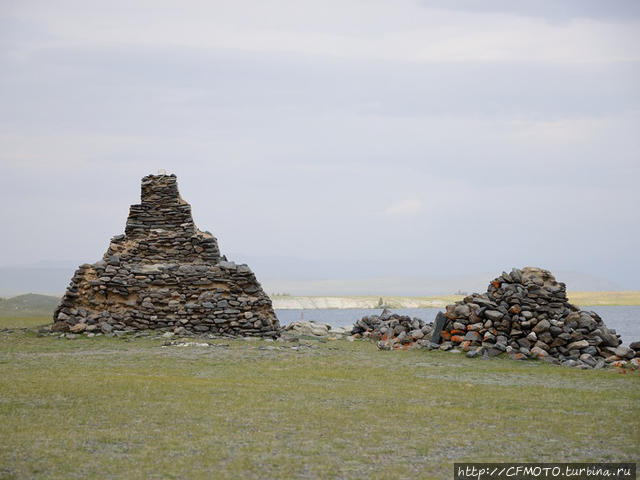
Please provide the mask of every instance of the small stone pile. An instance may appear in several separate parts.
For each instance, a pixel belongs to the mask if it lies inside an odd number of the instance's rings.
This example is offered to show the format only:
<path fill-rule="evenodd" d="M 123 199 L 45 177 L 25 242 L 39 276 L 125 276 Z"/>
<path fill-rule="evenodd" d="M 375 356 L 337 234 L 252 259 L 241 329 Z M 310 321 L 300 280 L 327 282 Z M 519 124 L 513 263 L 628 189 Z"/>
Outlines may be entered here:
<path fill-rule="evenodd" d="M 417 348 L 426 346 L 430 343 L 429 338 L 432 332 L 432 327 L 419 318 L 411 318 L 403 315 L 393 314 L 386 309 L 379 315 L 365 316 L 354 324 L 351 334 L 356 338 L 369 338 L 378 342 L 378 347 L 382 350 Z"/>
<path fill-rule="evenodd" d="M 318 323 L 314 321 L 298 320 L 286 325 L 283 329 L 288 332 L 299 335 L 317 337 L 324 337 L 341 338 L 349 333 L 349 328 L 345 327 L 332 327 L 331 325 L 323 323 Z"/>
<path fill-rule="evenodd" d="M 221 256 L 216 238 L 210 233 L 200 231 L 193 222 L 190 205 L 179 196 L 176 175 L 149 175 L 142 179 L 141 203 L 131 206 L 124 234 L 113 237 L 104 258 L 96 263 L 81 265 L 75 273 L 61 303 L 55 311 L 52 331 L 77 333 L 98 332 L 106 333 L 153 329 L 171 330 L 179 335 L 188 332 L 229 336 L 252 336 L 275 337 L 279 335 L 280 327 L 269 298 L 264 292 L 248 265 L 238 265 Z"/>
<path fill-rule="evenodd" d="M 568 302 L 565 283 L 558 283 L 549 271 L 538 268 L 528 267 L 502 274 L 491 282 L 486 293 L 480 294 L 475 293 L 454 304 L 446 306 L 446 313 L 436 318 L 432 342 L 441 344 L 440 348 L 444 350 L 456 348 L 466 351 L 468 356 L 494 356 L 506 352 L 516 359 L 535 357 L 543 358 L 556 363 L 583 368 L 600 368 L 607 363 L 630 360 L 640 355 L 636 350 L 622 345 L 618 335 L 607 327 L 596 313 L 583 311 Z"/>

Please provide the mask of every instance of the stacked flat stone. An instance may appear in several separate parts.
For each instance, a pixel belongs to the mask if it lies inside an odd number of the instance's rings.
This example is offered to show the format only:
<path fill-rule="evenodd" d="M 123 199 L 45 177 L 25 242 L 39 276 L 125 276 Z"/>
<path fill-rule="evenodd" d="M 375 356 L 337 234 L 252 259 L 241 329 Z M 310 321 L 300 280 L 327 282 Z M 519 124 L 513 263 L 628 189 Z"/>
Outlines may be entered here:
<path fill-rule="evenodd" d="M 171 329 L 178 333 L 188 332 L 235 336 L 279 336 L 280 327 L 270 300 L 247 265 L 237 265 L 220 255 L 217 240 L 211 233 L 200 231 L 193 222 L 190 205 L 179 196 L 176 175 L 149 175 L 142 179 L 141 203 L 131 206 L 124 234 L 113 237 L 102 261 L 81 265 L 75 273 L 63 299 L 54 314 L 54 330 L 78 332 L 99 330 L 110 332 L 115 330 Z"/>
<path fill-rule="evenodd" d="M 540 357 L 570 366 L 586 368 L 597 368 L 616 361 L 633 359 L 638 353 L 633 349 L 623 346 L 615 330 L 608 329 L 599 316 L 594 312 L 582 311 L 567 300 L 565 283 L 558 283 L 549 271 L 538 268 L 528 267 L 503 274 L 491 282 L 486 293 L 480 294 L 475 293 L 454 304 L 446 306 L 446 314 L 436 318 L 432 342 L 441 343 L 441 349 L 458 348 L 468 352 L 468 356 L 484 355 L 491 356 L 506 352 L 515 358 Z"/>
<path fill-rule="evenodd" d="M 431 326 L 420 319 L 391 313 L 386 309 L 379 315 L 365 316 L 354 324 L 351 334 L 359 338 L 369 338 L 378 342 L 377 345 L 379 349 L 386 350 L 412 348 L 416 348 L 425 346 L 430 343 L 428 339 L 432 332 Z"/>

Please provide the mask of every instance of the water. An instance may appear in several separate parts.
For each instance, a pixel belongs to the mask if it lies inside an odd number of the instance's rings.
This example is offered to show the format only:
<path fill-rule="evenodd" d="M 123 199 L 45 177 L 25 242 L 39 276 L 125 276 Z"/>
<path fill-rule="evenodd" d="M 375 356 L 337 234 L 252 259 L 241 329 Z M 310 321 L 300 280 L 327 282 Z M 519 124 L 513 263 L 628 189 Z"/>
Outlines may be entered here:
<path fill-rule="evenodd" d="M 379 309 L 309 309 L 305 310 L 295 309 L 281 309 L 276 312 L 282 326 L 301 319 L 301 314 L 305 320 L 328 324 L 334 327 L 349 326 L 364 316 L 380 313 Z M 640 340 L 640 306 L 587 306 L 580 309 L 597 312 L 609 328 L 614 329 L 620 335 L 624 344 Z M 422 308 L 418 309 L 393 309 L 392 312 L 412 317 L 417 317 L 427 322 L 433 322 L 438 311 L 444 311 L 438 308 Z"/>

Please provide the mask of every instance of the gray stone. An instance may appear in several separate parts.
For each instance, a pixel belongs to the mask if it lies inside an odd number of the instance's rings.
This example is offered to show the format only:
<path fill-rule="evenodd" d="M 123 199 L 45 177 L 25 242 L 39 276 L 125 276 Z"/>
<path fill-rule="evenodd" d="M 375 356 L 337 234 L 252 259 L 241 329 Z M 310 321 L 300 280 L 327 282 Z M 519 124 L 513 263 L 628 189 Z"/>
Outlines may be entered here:
<path fill-rule="evenodd" d="M 594 367 L 597 363 L 593 356 L 587 353 L 583 353 L 579 358 L 580 361 L 591 367 Z"/>
<path fill-rule="evenodd" d="M 85 331 L 87 327 L 87 324 L 85 323 L 77 323 L 79 324 L 72 325 L 70 328 L 70 332 L 75 333 L 81 333 Z"/>
<path fill-rule="evenodd" d="M 632 349 L 626 346 L 620 345 L 615 350 L 615 355 L 616 355 L 621 358 L 632 359 L 635 355 L 635 351 Z"/>
<path fill-rule="evenodd" d="M 484 316 L 489 319 L 495 322 L 503 318 L 504 316 L 505 315 L 501 312 L 496 310 L 487 310 L 484 312 Z"/>
<path fill-rule="evenodd" d="M 534 346 L 531 350 L 531 355 L 537 357 L 545 357 L 549 355 L 549 353 L 545 350 L 537 346 Z"/>
<path fill-rule="evenodd" d="M 235 270 L 237 266 L 236 265 L 234 262 L 226 261 L 220 261 L 218 264 L 219 267 L 222 268 L 231 270 Z"/>
<path fill-rule="evenodd" d="M 551 326 L 549 321 L 545 320 L 540 320 L 533 329 L 534 333 L 539 334 L 548 330 Z"/>
<path fill-rule="evenodd" d="M 469 350 L 466 354 L 466 357 L 470 358 L 474 358 L 482 355 L 485 351 L 484 347 L 480 347 L 473 349 Z"/>
<path fill-rule="evenodd" d="M 478 332 L 474 331 L 469 331 L 464 335 L 464 340 L 469 341 L 481 341 L 482 338 Z"/>
<path fill-rule="evenodd" d="M 580 340 L 568 344 L 567 346 L 568 350 L 579 350 L 584 348 L 588 348 L 589 344 L 587 340 Z"/>
<path fill-rule="evenodd" d="M 109 333 L 111 333 L 114 329 L 111 325 L 105 322 L 101 322 L 99 325 L 101 331 L 106 334 Z"/>
<path fill-rule="evenodd" d="M 457 304 L 454 309 L 454 314 L 455 314 L 457 318 L 467 318 L 470 314 L 470 309 L 468 305 L 464 304 Z"/>
<path fill-rule="evenodd" d="M 441 340 L 441 332 L 444 328 L 447 321 L 447 319 L 442 312 L 438 312 L 434 321 L 433 333 L 432 334 L 431 341 L 436 344 L 439 344 Z"/>

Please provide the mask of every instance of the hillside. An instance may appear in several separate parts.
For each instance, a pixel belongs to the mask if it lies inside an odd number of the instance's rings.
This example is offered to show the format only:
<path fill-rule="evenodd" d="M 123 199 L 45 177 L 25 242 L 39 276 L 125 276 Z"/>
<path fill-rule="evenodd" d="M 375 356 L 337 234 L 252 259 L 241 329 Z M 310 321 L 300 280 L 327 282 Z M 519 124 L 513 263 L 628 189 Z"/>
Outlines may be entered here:
<path fill-rule="evenodd" d="M 54 310 L 60 301 L 60 297 L 46 295 L 34 294 L 30 293 L 5 299 L 0 299 L 0 317 L 28 317 L 51 316 Z"/>

